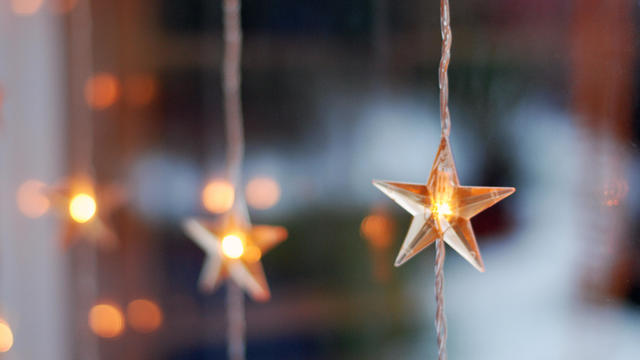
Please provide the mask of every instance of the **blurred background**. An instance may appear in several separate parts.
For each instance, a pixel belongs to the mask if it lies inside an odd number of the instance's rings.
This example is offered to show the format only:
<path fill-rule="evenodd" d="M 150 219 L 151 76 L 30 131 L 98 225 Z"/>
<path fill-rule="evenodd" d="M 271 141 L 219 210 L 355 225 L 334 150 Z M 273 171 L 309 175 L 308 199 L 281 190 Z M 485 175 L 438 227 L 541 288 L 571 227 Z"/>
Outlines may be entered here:
<path fill-rule="evenodd" d="M 206 296 L 196 286 L 205 253 L 181 231 L 180 220 L 191 215 L 216 217 L 230 207 L 229 187 L 224 181 L 225 142 L 221 84 L 222 35 L 220 0 L 5 0 L 0 3 L 0 358 L 5 359 L 222 359 L 226 357 L 225 288 Z M 639 359 L 640 355 L 640 199 L 635 187 L 640 181 L 637 31 L 638 2 L 629 0 L 470 0 L 452 1 L 453 53 L 450 71 L 453 148 L 462 185 L 516 186 L 517 193 L 472 220 L 488 272 L 481 274 L 450 249 L 445 268 L 450 358 L 457 359 Z M 392 264 L 411 217 L 372 186 L 371 179 L 425 182 L 439 142 L 437 69 L 440 53 L 439 0 L 391 0 L 317 1 L 273 0 L 244 2 L 242 12 L 244 34 L 242 95 L 247 144 L 243 188 L 254 223 L 285 225 L 290 237 L 262 259 L 274 298 L 266 304 L 247 300 L 247 358 L 254 359 L 435 359 L 433 246 L 398 270 Z M 83 186 L 95 196 L 99 216 L 89 228 L 63 205 Z"/>

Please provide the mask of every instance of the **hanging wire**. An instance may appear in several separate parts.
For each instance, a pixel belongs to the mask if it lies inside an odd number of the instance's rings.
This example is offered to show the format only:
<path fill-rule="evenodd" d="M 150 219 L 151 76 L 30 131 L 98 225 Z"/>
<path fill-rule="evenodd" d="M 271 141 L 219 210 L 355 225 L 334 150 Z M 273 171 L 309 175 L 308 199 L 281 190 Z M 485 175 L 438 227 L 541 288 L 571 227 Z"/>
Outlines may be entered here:
<path fill-rule="evenodd" d="M 436 258 L 434 268 L 436 276 L 435 283 L 435 293 L 437 309 L 436 310 L 435 324 L 437 335 L 437 339 L 439 360 L 446 360 L 447 358 L 446 350 L 447 328 L 447 324 L 444 306 L 444 270 L 443 270 L 445 258 L 445 245 L 442 239 L 438 238 L 436 241 Z"/>
<path fill-rule="evenodd" d="M 440 5 L 440 20 L 442 39 L 442 43 L 441 58 L 439 66 L 440 111 L 442 136 L 448 138 L 450 134 L 451 126 L 450 114 L 448 105 L 449 95 L 447 71 L 450 63 L 452 39 L 452 33 L 450 23 L 449 0 L 441 0 Z M 436 241 L 436 256 L 434 268 L 435 274 L 435 287 L 436 309 L 435 326 L 436 328 L 439 360 L 447 360 L 446 348 L 447 332 L 447 326 L 444 301 L 444 266 L 446 249 L 443 239 L 439 238 Z"/>
<path fill-rule="evenodd" d="M 448 77 L 447 73 L 451 56 L 452 34 L 450 23 L 449 0 L 441 0 L 440 5 L 440 19 L 442 39 L 441 59 L 439 66 L 439 78 L 440 100 L 440 108 L 442 135 L 444 137 L 448 137 L 450 133 L 451 125 L 450 115 L 448 103 L 449 101 L 449 94 Z"/>
<path fill-rule="evenodd" d="M 236 192 L 233 211 L 246 211 L 239 189 L 241 188 L 241 173 L 244 154 L 244 136 L 242 106 L 240 89 L 241 79 L 241 61 L 242 41 L 240 0 L 223 0 L 224 39 L 223 80 L 224 106 L 227 141 L 227 175 Z M 245 316 L 244 295 L 241 288 L 233 282 L 229 282 L 227 288 L 228 346 L 228 355 L 230 360 L 245 360 L 245 331 L 246 323 Z"/>

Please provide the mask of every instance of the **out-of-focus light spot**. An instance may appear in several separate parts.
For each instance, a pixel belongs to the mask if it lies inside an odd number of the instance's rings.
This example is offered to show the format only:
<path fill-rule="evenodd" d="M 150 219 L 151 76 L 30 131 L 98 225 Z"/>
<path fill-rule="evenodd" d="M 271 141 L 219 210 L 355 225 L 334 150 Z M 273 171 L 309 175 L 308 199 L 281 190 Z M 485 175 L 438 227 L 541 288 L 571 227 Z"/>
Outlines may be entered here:
<path fill-rule="evenodd" d="M 105 109 L 114 104 L 118 99 L 120 92 L 120 87 L 118 79 L 114 75 L 107 73 L 99 73 L 90 77 L 85 84 L 85 98 L 89 106 L 95 109 L 100 110 Z"/>
<path fill-rule="evenodd" d="M 141 106 L 148 105 L 155 98 L 157 86 L 155 78 L 149 74 L 137 74 L 129 77 L 125 80 L 124 91 L 125 100 L 132 106 Z"/>
<path fill-rule="evenodd" d="M 244 253 L 244 258 L 247 262 L 252 263 L 259 261 L 261 259 L 262 253 L 260 249 L 256 246 L 251 245 L 247 247 Z"/>
<path fill-rule="evenodd" d="M 69 214 L 73 220 L 79 223 L 84 223 L 88 221 L 95 215 L 97 207 L 96 203 L 93 197 L 84 193 L 80 193 L 82 194 L 75 195 L 71 200 L 69 204 Z"/>
<path fill-rule="evenodd" d="M 603 204 L 609 207 L 614 207 L 619 205 L 626 197 L 629 191 L 629 186 L 627 182 L 623 177 L 619 179 L 611 180 L 605 186 L 603 193 Z"/>
<path fill-rule="evenodd" d="M 37 218 L 46 213 L 50 206 L 50 201 L 44 193 L 44 191 L 46 184 L 36 180 L 27 180 L 19 186 L 16 197 L 16 200 L 18 208 L 24 215 L 30 218 Z"/>
<path fill-rule="evenodd" d="M 229 182 L 222 180 L 211 180 L 205 187 L 202 193 L 202 201 L 205 209 L 213 213 L 222 213 L 228 211 L 233 205 L 235 194 L 234 188 Z"/>
<path fill-rule="evenodd" d="M 108 304 L 99 304 L 92 307 L 89 313 L 89 325 L 91 329 L 97 336 L 105 338 L 113 338 L 118 336 L 124 331 L 124 317 L 122 311 L 116 306 Z"/>
<path fill-rule="evenodd" d="M 393 228 L 393 221 L 388 216 L 381 214 L 372 214 L 364 218 L 361 224 L 360 230 L 363 237 L 368 240 L 373 247 L 382 249 L 386 248 L 391 244 Z"/>
<path fill-rule="evenodd" d="M 130 326 L 136 331 L 142 333 L 150 333 L 158 329 L 162 325 L 163 319 L 163 314 L 161 309 L 155 302 L 145 299 L 138 299 L 130 302 L 127 307 L 127 320 Z"/>
<path fill-rule="evenodd" d="M 280 188 L 278 183 L 273 179 L 269 177 L 257 177 L 251 180 L 250 180 L 246 187 L 246 195 L 248 204 L 255 209 L 264 210 L 273 207 L 280 200 Z"/>
<path fill-rule="evenodd" d="M 0 352 L 6 352 L 10 350 L 13 345 L 14 339 L 12 331 L 8 323 L 4 320 L 0 318 Z"/>
<path fill-rule="evenodd" d="M 244 245 L 242 239 L 235 235 L 228 235 L 223 238 L 222 243 L 222 248 L 223 254 L 229 258 L 234 259 L 240 258 L 244 252 Z"/>
<path fill-rule="evenodd" d="M 53 13 L 60 14 L 64 14 L 69 12 L 74 9 L 78 2 L 78 0 L 49 0 L 49 3 L 50 9 Z"/>
<path fill-rule="evenodd" d="M 11 4 L 13 12 L 17 15 L 22 16 L 27 16 L 32 15 L 38 11 L 42 4 L 44 0 L 11 0 Z"/>

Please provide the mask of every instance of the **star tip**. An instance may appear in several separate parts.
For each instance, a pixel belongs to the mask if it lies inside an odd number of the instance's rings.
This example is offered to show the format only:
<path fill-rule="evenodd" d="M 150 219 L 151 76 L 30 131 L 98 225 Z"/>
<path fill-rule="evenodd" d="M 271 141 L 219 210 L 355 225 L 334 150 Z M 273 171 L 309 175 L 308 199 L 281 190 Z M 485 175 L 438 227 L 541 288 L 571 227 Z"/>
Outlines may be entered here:
<path fill-rule="evenodd" d="M 399 267 L 403 265 L 408 259 L 405 257 L 400 257 L 400 256 L 395 260 L 394 265 L 394 267 L 398 268 Z"/>
<path fill-rule="evenodd" d="M 263 303 L 268 301 L 271 299 L 271 295 L 269 292 L 265 292 L 263 293 L 257 294 L 253 296 L 254 300 L 258 302 L 263 302 Z"/>

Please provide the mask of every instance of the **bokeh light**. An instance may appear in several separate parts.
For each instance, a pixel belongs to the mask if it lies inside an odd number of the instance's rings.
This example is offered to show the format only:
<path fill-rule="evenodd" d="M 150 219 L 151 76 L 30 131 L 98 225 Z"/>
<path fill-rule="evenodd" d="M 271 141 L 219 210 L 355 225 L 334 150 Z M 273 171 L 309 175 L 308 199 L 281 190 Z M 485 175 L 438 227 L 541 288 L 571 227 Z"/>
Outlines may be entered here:
<path fill-rule="evenodd" d="M 85 84 L 85 98 L 89 106 L 95 109 L 100 110 L 105 109 L 114 104 L 118 99 L 120 92 L 120 87 L 118 79 L 114 75 L 107 73 L 99 73 L 90 77 Z"/>
<path fill-rule="evenodd" d="M 41 6 L 44 0 L 11 0 L 11 6 L 14 14 L 21 16 L 27 16 L 35 14 Z"/>
<path fill-rule="evenodd" d="M 120 308 L 114 305 L 106 304 L 99 304 L 92 307 L 89 313 L 89 325 L 93 333 L 100 337 L 107 338 L 113 338 L 119 336 L 124 330 L 124 317 Z"/>
<path fill-rule="evenodd" d="M 162 325 L 163 319 L 163 314 L 161 308 L 153 301 L 145 299 L 137 299 L 130 302 L 127 307 L 127 321 L 131 328 L 140 333 L 150 333 L 158 329 Z"/>
<path fill-rule="evenodd" d="M 8 323 L 4 320 L 0 318 L 0 352 L 7 352 L 12 348 L 14 341 L 13 333 Z"/>
<path fill-rule="evenodd" d="M 222 213 L 228 211 L 233 205 L 235 194 L 233 186 L 226 180 L 211 180 L 205 187 L 202 193 L 202 201 L 205 209 L 213 213 Z"/>
<path fill-rule="evenodd" d="M 223 238 L 222 243 L 222 250 L 225 256 L 232 259 L 236 259 L 241 257 L 244 252 L 244 245 L 242 239 L 235 235 L 228 235 Z"/>
<path fill-rule="evenodd" d="M 27 180 L 19 186 L 16 196 L 16 200 L 18 208 L 21 212 L 21 213 L 30 218 L 37 218 L 46 213 L 50 206 L 50 202 L 44 192 L 46 185 L 42 182 L 35 180 Z"/>
<path fill-rule="evenodd" d="M 133 106 L 141 106 L 148 105 L 155 98 L 157 86 L 155 78 L 149 74 L 135 74 L 137 75 L 132 75 L 126 78 L 124 85 L 124 96 L 127 103 Z"/>
<path fill-rule="evenodd" d="M 74 9 L 78 2 L 78 0 L 49 0 L 49 6 L 51 11 L 56 14 L 64 14 L 69 12 Z"/>
<path fill-rule="evenodd" d="M 69 204 L 69 214 L 73 220 L 79 223 L 84 223 L 88 221 L 95 215 L 97 207 L 96 203 L 93 197 L 85 193 L 81 193 L 74 196 L 71 200 Z"/>
<path fill-rule="evenodd" d="M 280 187 L 277 181 L 269 177 L 256 177 L 249 181 L 246 187 L 246 193 L 247 203 L 253 208 L 261 210 L 269 209 L 270 208 L 277 204 L 280 198 Z"/>
<path fill-rule="evenodd" d="M 393 236 L 393 220 L 386 215 L 379 213 L 375 213 L 365 217 L 362 222 L 360 227 L 361 235 L 375 248 L 384 249 L 390 246 Z"/>

